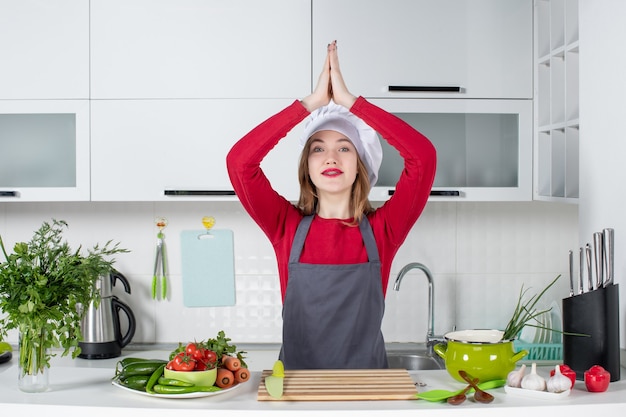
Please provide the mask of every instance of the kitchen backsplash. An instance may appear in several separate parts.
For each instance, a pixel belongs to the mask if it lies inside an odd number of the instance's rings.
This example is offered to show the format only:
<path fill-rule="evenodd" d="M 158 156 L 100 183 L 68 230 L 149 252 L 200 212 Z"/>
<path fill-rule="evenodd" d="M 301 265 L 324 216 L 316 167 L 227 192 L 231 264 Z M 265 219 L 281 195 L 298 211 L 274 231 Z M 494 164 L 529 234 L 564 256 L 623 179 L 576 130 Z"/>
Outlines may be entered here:
<path fill-rule="evenodd" d="M 67 221 L 69 225 L 65 235 L 72 247 L 89 247 L 109 240 L 118 241 L 132 252 L 117 256 L 115 267 L 130 280 L 132 294 L 125 294 L 122 286 L 114 287 L 114 293 L 132 308 L 137 320 L 137 329 L 132 343 L 170 343 L 212 337 L 220 330 L 239 343 L 281 343 L 281 302 L 273 249 L 260 230 L 237 202 L 107 203 L 87 203 L 0 203 L 0 233 L 8 249 L 17 241 L 27 241 L 41 224 L 54 218 Z M 435 334 L 442 334 L 453 329 L 488 328 L 503 328 L 510 317 L 522 285 L 533 293 L 538 292 L 559 274 L 564 275 L 544 298 L 545 306 L 568 295 L 567 251 L 578 246 L 578 206 L 535 202 L 513 203 L 466 203 L 430 202 L 397 255 L 393 266 L 387 293 L 383 332 L 387 342 L 424 342 L 427 330 L 427 279 L 420 270 L 412 270 L 403 280 L 400 291 L 393 291 L 393 283 L 400 269 L 409 262 L 421 262 L 433 272 L 435 286 Z M 180 236 L 181 230 L 202 229 L 201 217 L 209 215 L 216 218 L 216 229 L 234 230 L 236 289 L 236 305 L 225 307 L 184 307 L 182 290 Z M 169 261 L 169 300 L 152 301 L 150 290 L 154 261 L 157 229 L 153 220 L 158 216 L 166 217 L 170 223 L 164 231 Z M 9 341 L 17 344 L 17 334 L 11 331 Z"/>

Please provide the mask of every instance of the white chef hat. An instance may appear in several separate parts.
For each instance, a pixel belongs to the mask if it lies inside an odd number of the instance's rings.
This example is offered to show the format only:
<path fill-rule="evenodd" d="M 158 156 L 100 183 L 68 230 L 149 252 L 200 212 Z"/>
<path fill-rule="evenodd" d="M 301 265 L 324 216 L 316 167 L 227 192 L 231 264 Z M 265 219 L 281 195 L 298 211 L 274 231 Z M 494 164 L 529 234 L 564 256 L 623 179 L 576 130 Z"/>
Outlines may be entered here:
<path fill-rule="evenodd" d="M 346 108 L 335 103 L 331 100 L 328 105 L 319 108 L 312 112 L 307 119 L 303 134 L 300 139 L 301 146 L 304 146 L 309 138 L 319 131 L 328 130 L 336 131 L 346 136 L 352 142 L 356 149 L 367 170 L 371 188 L 375 185 L 378 177 L 378 173 L 382 160 L 382 149 L 378 135 L 375 130 L 368 125 L 361 119 L 352 113 Z"/>

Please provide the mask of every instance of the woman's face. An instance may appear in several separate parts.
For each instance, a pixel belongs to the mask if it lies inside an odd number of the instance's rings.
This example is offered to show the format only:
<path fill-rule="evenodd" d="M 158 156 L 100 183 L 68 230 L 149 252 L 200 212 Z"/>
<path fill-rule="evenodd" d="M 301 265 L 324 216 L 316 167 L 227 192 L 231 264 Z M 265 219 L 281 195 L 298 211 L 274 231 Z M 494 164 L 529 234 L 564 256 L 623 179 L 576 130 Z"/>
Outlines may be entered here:
<path fill-rule="evenodd" d="M 358 154 L 356 149 L 350 140 L 344 135 L 338 132 L 330 130 L 326 130 L 315 133 L 312 137 L 309 148 L 308 159 L 309 174 L 319 193 L 324 192 L 335 194 L 340 193 L 350 193 L 357 174 L 357 164 Z"/>

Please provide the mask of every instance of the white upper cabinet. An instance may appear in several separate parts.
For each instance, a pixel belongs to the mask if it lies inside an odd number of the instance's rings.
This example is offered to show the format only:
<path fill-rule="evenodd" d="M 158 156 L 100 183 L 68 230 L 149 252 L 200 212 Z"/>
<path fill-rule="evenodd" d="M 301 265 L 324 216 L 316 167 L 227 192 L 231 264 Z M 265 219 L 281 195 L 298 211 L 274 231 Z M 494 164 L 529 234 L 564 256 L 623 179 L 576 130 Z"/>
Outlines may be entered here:
<path fill-rule="evenodd" d="M 373 98 L 409 97 L 430 98 L 492 98 L 503 99 L 514 98 L 531 99 L 533 92 L 533 0 L 380 0 L 313 0 L 313 82 L 318 76 L 317 65 L 323 62 L 325 47 L 329 41 L 337 40 L 342 70 L 349 88 L 353 93 Z"/>
<path fill-rule="evenodd" d="M 92 201 L 151 201 L 236 200 L 226 167 L 226 156 L 234 143 L 258 124 L 294 101 L 290 99 L 280 100 L 96 100 L 92 102 Z M 278 191 L 285 196 L 297 196 L 298 189 L 297 174 L 298 140 L 286 138 L 275 149 L 262 167 Z M 284 175 L 291 170 L 293 175 Z M 286 163 L 284 155 L 289 155 Z"/>
<path fill-rule="evenodd" d="M 90 199 L 89 112 L 89 100 L 0 100 L 0 202 L 61 201 L 86 201 Z"/>
<path fill-rule="evenodd" d="M 430 139 L 437 151 L 437 170 L 431 194 L 432 201 L 530 201 L 532 197 L 532 100 L 470 100 L 430 99 L 426 100 L 406 99 L 373 99 L 372 102 L 401 118 Z M 396 149 L 382 139 L 383 157 L 377 184 L 370 192 L 370 199 L 374 201 L 385 201 L 394 192 L 396 183 L 404 166 L 404 162 Z"/>
<path fill-rule="evenodd" d="M 228 0 L 91 0 L 91 91 L 93 99 L 144 98 L 150 99 L 170 98 L 289 98 L 302 97 L 310 92 L 311 55 L 310 51 L 311 21 L 310 0 Z"/>
<path fill-rule="evenodd" d="M 89 2 L 84 0 L 0 0 L 0 99 L 85 99 L 89 97 Z"/>

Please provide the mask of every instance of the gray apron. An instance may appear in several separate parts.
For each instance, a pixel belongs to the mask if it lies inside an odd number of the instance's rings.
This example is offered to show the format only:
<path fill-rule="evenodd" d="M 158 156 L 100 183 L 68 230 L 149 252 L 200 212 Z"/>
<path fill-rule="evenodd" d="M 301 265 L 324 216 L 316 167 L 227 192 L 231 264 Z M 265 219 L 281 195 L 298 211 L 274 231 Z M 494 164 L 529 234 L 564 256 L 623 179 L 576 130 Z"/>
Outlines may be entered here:
<path fill-rule="evenodd" d="M 283 342 L 280 355 L 286 369 L 379 369 L 388 367 L 381 326 L 384 310 L 384 299 L 381 283 L 380 263 L 376 242 L 368 220 L 365 216 L 359 226 L 369 258 L 368 263 L 331 265 L 327 264 L 305 264 L 298 262 L 313 216 L 305 216 L 297 228 L 289 259 L 289 279 L 283 306 Z"/>

